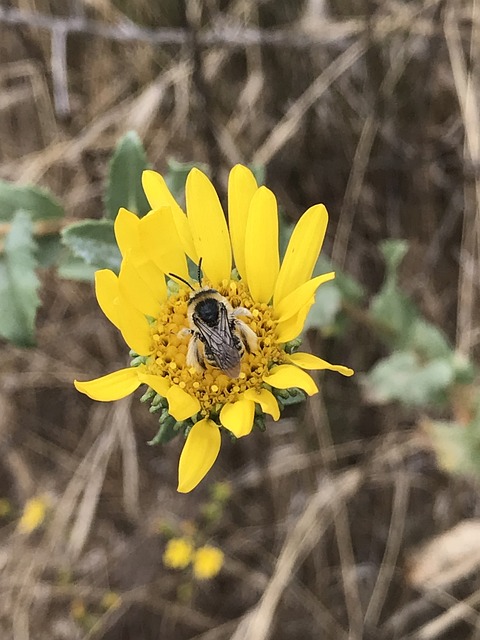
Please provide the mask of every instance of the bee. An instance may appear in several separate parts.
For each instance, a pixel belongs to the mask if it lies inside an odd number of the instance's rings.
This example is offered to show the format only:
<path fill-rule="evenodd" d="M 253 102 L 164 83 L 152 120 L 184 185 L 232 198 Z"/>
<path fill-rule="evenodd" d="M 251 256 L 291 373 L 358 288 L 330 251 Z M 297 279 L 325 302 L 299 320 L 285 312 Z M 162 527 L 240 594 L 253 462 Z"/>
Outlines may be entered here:
<path fill-rule="evenodd" d="M 202 287 L 201 264 L 201 259 L 198 266 L 198 277 L 199 289 L 195 289 L 190 283 L 175 274 L 169 273 L 168 275 L 184 283 L 192 289 L 187 310 L 188 319 L 190 327 L 181 331 L 180 335 L 191 335 L 186 358 L 187 365 L 193 367 L 200 373 L 206 369 L 206 363 L 219 369 L 231 378 L 238 378 L 240 371 L 241 360 L 245 352 L 249 353 L 257 349 L 257 335 L 240 317 L 252 317 L 250 311 L 243 307 L 233 308 L 227 299 L 215 289 L 207 286 Z"/>

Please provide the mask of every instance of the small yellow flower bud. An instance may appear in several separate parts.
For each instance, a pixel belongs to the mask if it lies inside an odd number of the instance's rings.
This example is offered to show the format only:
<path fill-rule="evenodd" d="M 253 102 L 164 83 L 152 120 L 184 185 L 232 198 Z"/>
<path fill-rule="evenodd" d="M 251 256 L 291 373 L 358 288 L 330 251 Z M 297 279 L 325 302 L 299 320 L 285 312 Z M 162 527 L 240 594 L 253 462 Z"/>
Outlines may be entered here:
<path fill-rule="evenodd" d="M 32 498 L 26 502 L 23 512 L 18 524 L 18 531 L 23 534 L 29 534 L 39 527 L 44 521 L 48 507 L 48 503 L 44 496 L 38 496 L 33 498 Z"/>
<path fill-rule="evenodd" d="M 111 608 L 115 608 L 119 606 L 121 602 L 121 597 L 115 592 L 111 591 L 107 591 L 103 596 L 101 602 L 101 606 L 106 610 Z"/>
<path fill-rule="evenodd" d="M 179 569 L 184 569 L 191 563 L 194 549 L 192 544 L 187 538 L 173 538 L 167 543 L 163 558 L 163 562 L 168 568 Z"/>
<path fill-rule="evenodd" d="M 193 570 L 195 577 L 199 580 L 211 579 L 217 575 L 224 563 L 224 554 L 220 549 L 207 545 L 197 549 L 193 562 Z"/>

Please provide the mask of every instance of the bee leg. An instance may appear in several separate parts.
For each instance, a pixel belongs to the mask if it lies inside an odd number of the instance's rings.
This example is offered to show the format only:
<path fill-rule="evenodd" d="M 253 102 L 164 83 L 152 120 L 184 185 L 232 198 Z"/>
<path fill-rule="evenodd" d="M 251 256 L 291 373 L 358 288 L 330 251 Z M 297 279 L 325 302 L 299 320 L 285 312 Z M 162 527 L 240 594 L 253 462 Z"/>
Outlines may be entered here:
<path fill-rule="evenodd" d="M 257 349 L 257 336 L 253 330 L 246 324 L 240 320 L 235 320 L 235 330 L 239 335 L 248 353 L 255 352 Z"/>
<path fill-rule="evenodd" d="M 235 317 L 239 316 L 252 317 L 251 313 L 247 308 L 243 307 L 237 307 L 232 311 L 231 315 L 235 316 Z"/>
<path fill-rule="evenodd" d="M 190 328 L 182 328 L 177 334 L 178 337 L 183 337 L 190 336 L 194 333 L 193 332 Z"/>
<path fill-rule="evenodd" d="M 199 339 L 195 332 L 189 329 L 186 329 L 191 333 L 191 338 L 188 347 L 186 358 L 186 362 L 187 366 L 195 368 L 198 374 L 204 372 L 205 367 L 203 363 L 203 359 L 201 357 L 199 347 Z"/>

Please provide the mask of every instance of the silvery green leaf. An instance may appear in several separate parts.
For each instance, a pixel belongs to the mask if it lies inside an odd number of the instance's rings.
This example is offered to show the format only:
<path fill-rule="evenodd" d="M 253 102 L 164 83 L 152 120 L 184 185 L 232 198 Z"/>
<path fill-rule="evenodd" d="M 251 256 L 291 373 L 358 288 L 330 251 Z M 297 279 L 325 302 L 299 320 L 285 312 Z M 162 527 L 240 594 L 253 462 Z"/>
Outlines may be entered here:
<path fill-rule="evenodd" d="M 62 239 L 64 243 L 72 252 L 76 256 L 83 259 L 87 264 L 95 266 L 97 269 L 108 268 L 118 272 L 121 260 L 121 256 L 114 235 L 113 220 L 103 219 L 101 220 L 87 220 L 73 224 L 66 228 L 62 232 Z"/>
<path fill-rule="evenodd" d="M 364 378 L 364 387 L 369 400 L 378 404 L 382 404 L 393 401 L 398 401 L 407 406 L 421 407 L 436 404 L 452 383 L 454 379 L 455 372 L 452 360 L 448 358 L 437 358 L 426 363 L 421 362 L 415 353 L 410 351 L 398 351 L 378 362 Z"/>
<path fill-rule="evenodd" d="M 141 216 L 145 215 L 150 209 L 149 204 L 143 191 L 141 179 L 143 171 L 148 168 L 148 161 L 141 140 L 136 132 L 130 131 L 118 142 L 111 160 L 106 188 L 105 197 L 106 218 L 113 220 L 117 215 L 119 208 L 123 207 Z"/>
<path fill-rule="evenodd" d="M 36 244 L 33 237 L 33 226 L 30 214 L 21 210 L 14 214 L 11 228 L 5 240 L 4 253 L 0 260 L 0 335 L 19 346 L 34 346 L 34 337 L 36 312 L 40 302 L 38 295 L 39 281 L 35 271 L 37 266 L 36 251 Z"/>
<path fill-rule="evenodd" d="M 0 180 L 0 221 L 7 222 L 11 220 L 17 211 L 25 211 L 29 213 L 33 221 L 50 220 L 61 219 L 64 215 L 64 210 L 52 195 L 47 191 L 35 186 L 22 186 L 13 184 L 6 181 Z"/>

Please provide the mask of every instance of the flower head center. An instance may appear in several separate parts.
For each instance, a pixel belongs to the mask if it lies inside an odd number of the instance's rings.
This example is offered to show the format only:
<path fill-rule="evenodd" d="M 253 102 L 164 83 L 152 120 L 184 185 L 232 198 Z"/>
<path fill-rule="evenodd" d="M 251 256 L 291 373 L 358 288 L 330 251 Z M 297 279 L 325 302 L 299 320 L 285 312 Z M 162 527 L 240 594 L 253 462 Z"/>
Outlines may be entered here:
<path fill-rule="evenodd" d="M 191 292 L 185 286 L 169 296 L 152 325 L 152 338 L 156 349 L 146 365 L 148 373 L 170 379 L 170 384 L 177 385 L 199 400 L 202 415 L 207 416 L 219 409 L 221 405 L 236 401 L 241 393 L 251 388 L 260 390 L 270 367 L 284 361 L 284 353 L 275 337 L 276 322 L 272 307 L 264 303 L 255 303 L 250 296 L 243 282 L 226 279 L 216 291 L 227 300 L 234 310 L 242 307 L 248 310 L 251 315 L 242 319 L 257 336 L 257 346 L 255 352 L 246 351 L 242 354 L 239 378 L 232 378 L 219 368 L 204 361 L 204 370 L 200 371 L 186 363 L 190 340 L 196 339 L 187 330 L 196 328 L 190 326 L 189 315 L 191 308 Z"/>

